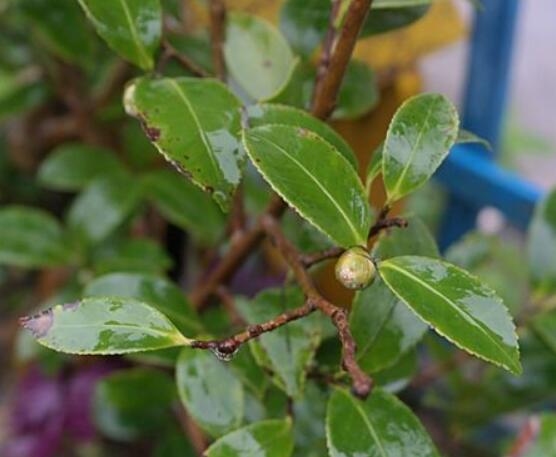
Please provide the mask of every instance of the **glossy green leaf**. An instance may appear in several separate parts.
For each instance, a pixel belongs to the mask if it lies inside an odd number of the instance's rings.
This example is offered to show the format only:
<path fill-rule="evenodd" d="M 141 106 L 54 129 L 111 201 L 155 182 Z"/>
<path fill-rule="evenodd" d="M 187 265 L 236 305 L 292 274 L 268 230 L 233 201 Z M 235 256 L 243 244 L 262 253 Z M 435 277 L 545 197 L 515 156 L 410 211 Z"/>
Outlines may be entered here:
<path fill-rule="evenodd" d="M 333 119 L 355 119 L 360 117 L 367 113 L 376 106 L 379 100 L 379 93 L 378 88 L 373 70 L 365 63 L 352 59 L 349 64 L 343 79 L 338 95 L 336 107 L 332 115 Z"/>
<path fill-rule="evenodd" d="M 78 0 L 101 37 L 106 41 L 109 46 L 127 60 L 146 70 L 152 69 L 154 65 L 153 54 L 157 49 L 160 41 L 162 26 L 162 12 L 159 0 L 115 0 L 108 2 L 101 0 Z"/>
<path fill-rule="evenodd" d="M 293 63 L 288 76 L 283 85 L 270 97 L 265 99 L 265 102 L 281 104 L 296 107 L 305 110 L 310 107 L 313 92 L 316 73 L 316 69 L 312 63 L 296 58 Z"/>
<path fill-rule="evenodd" d="M 165 250 L 159 243 L 149 239 L 116 239 L 114 244 L 95 250 L 93 254 L 93 268 L 96 274 L 104 274 L 112 272 L 135 272 L 142 273 L 161 274 L 171 268 L 173 262 Z"/>
<path fill-rule="evenodd" d="M 283 36 L 268 22 L 255 16 L 241 13 L 233 13 L 228 15 L 224 52 L 227 68 L 231 76 L 249 96 L 256 100 L 264 99 L 273 96 L 286 81 L 294 63 L 293 53 Z"/>
<path fill-rule="evenodd" d="M 368 15 L 362 28 L 360 35 L 362 37 L 385 33 L 405 27 L 419 20 L 427 14 L 430 8 L 430 1 L 424 1 L 414 2 L 410 0 L 412 4 L 401 7 L 389 2 L 373 2 L 371 11 Z"/>
<path fill-rule="evenodd" d="M 531 321 L 531 326 L 541 340 L 556 354 L 556 310 L 549 311 L 537 314 Z"/>
<path fill-rule="evenodd" d="M 383 143 L 374 150 L 374 151 L 367 167 L 366 174 L 366 187 L 367 193 L 369 193 L 373 182 L 382 172 L 383 147 Z"/>
<path fill-rule="evenodd" d="M 113 273 L 98 278 L 89 283 L 84 291 L 84 297 L 107 296 L 115 296 L 135 299 L 148 304 L 157 309 L 171 320 L 176 327 L 185 335 L 196 335 L 203 330 L 199 320 L 192 306 L 186 298 L 184 292 L 177 286 L 168 280 L 157 276 L 137 273 Z"/>
<path fill-rule="evenodd" d="M 141 190 L 139 185 L 130 177 L 121 174 L 116 176 L 103 176 L 92 181 L 81 194 L 76 197 L 71 206 L 67 216 L 68 226 L 91 242 L 95 243 L 104 239 L 122 224 L 132 213 L 137 208 L 141 198 Z"/>
<path fill-rule="evenodd" d="M 38 209 L 15 206 L 8 206 L 0 210 L 0 264 L 12 265 L 27 268 L 48 267 L 70 263 L 74 256 L 66 234 L 58 222 L 50 214 Z"/>
<path fill-rule="evenodd" d="M 282 125 L 265 125 L 244 131 L 244 144 L 251 159 L 263 176 L 280 195 L 306 219 L 337 243 L 345 247 L 365 244 L 371 221 L 371 213 L 363 187 L 355 171 L 348 161 L 330 144 L 314 133 L 302 128 Z"/>
<path fill-rule="evenodd" d="M 47 49 L 59 57 L 70 62 L 85 65 L 91 65 L 92 49 L 92 39 L 84 17 L 75 1 L 59 0 L 21 0 L 17 3 L 32 26 L 30 31 L 34 31 Z"/>
<path fill-rule="evenodd" d="M 556 190 L 553 190 L 544 198 L 536 208 L 532 221 L 529 228 L 528 239 L 528 248 L 529 268 L 532 280 L 540 291 L 547 294 L 556 291 Z"/>
<path fill-rule="evenodd" d="M 47 347 L 62 352 L 76 354 L 94 354 L 98 355 L 131 353 L 188 344 L 190 340 L 183 336 L 166 317 L 150 305 L 134 299 L 111 297 L 93 297 L 84 299 L 78 302 L 55 306 L 35 315 L 23 318 L 20 323 L 33 333 L 38 342 Z"/>
<path fill-rule="evenodd" d="M 383 153 L 383 176 L 389 202 L 393 202 L 415 190 L 426 182 L 442 162 L 455 142 L 457 135 L 459 121 L 457 111 L 450 101 L 440 94 L 422 94 L 413 97 L 404 102 L 394 116 L 390 124 L 384 144 Z"/>
<path fill-rule="evenodd" d="M 340 135 L 327 124 L 312 116 L 305 111 L 292 107 L 276 104 L 264 103 L 266 104 L 257 104 L 247 107 L 247 113 L 250 127 L 257 127 L 269 124 L 279 124 L 298 127 L 312 131 L 332 145 L 352 164 L 353 168 L 357 170 L 358 166 L 357 159 L 352 149 Z"/>
<path fill-rule="evenodd" d="M 314 51 L 322 41 L 329 24 L 329 20 L 331 5 L 330 0 L 286 0 L 281 10 L 280 17 L 280 28 L 295 51 L 306 57 L 310 57 Z"/>
<path fill-rule="evenodd" d="M 291 397 L 299 397 L 303 391 L 308 366 L 312 361 L 317 347 L 320 341 L 320 327 L 315 315 L 296 321 L 261 336 L 257 342 L 262 350 L 269 366 L 279 379 L 278 383 Z M 286 290 L 270 289 L 259 294 L 252 301 L 242 300 L 237 300 L 237 307 L 242 316 L 250 324 L 254 325 L 270 320 L 286 310 L 303 305 L 304 298 L 300 290 L 291 288 Z"/>
<path fill-rule="evenodd" d="M 95 424 L 105 436 L 118 441 L 132 441 L 145 436 L 157 436 L 160 431 L 172 421 L 171 405 L 176 398 L 176 389 L 171 377 L 164 373 L 150 369 L 137 368 L 115 372 L 102 379 L 96 386 L 93 404 L 93 416 Z"/>
<path fill-rule="evenodd" d="M 146 134 L 168 161 L 185 174 L 191 177 L 192 181 L 211 194 L 218 204 L 226 211 L 229 207 L 233 193 L 241 178 L 241 170 L 244 160 L 237 136 L 240 129 L 239 101 L 232 95 L 224 85 L 215 80 L 188 78 L 167 78 L 157 79 L 144 78 L 136 80 L 127 87 L 124 98 L 124 102 L 127 112 L 141 121 Z"/>
<path fill-rule="evenodd" d="M 213 443 L 205 452 L 206 457 L 289 457 L 293 450 L 293 440 L 291 426 L 291 420 L 287 419 L 281 420 L 277 419 L 258 422 L 244 427 L 224 436 Z"/>
<path fill-rule="evenodd" d="M 438 452 L 424 428 L 408 407 L 392 395 L 385 392 L 380 389 L 375 389 L 365 402 L 360 400 L 343 390 L 337 389 L 329 400 L 326 423 L 328 448 L 330 457 L 360 457 L 364 456 L 397 457 L 439 457 Z"/>
<path fill-rule="evenodd" d="M 76 143 L 66 143 L 54 149 L 42 163 L 38 171 L 38 180 L 45 187 L 56 190 L 73 191 L 82 189 L 97 177 L 122 171 L 123 166 L 112 151 L 102 148 Z"/>
<path fill-rule="evenodd" d="M 183 229 L 190 231 L 195 238 L 208 245 L 216 243 L 222 234 L 224 223 L 223 213 L 210 197 L 182 176 L 169 170 L 158 170 L 144 176 L 143 181 L 147 195 L 163 216 L 169 221 Z"/>
<path fill-rule="evenodd" d="M 456 144 L 476 143 L 481 145 L 491 152 L 493 146 L 486 140 L 482 138 L 470 131 L 459 128 L 458 135 L 456 139 Z"/>
<path fill-rule="evenodd" d="M 244 413 L 244 393 L 240 382 L 228 366 L 208 351 L 187 349 L 186 347 L 181 353 L 176 366 L 176 380 L 180 397 L 187 411 L 202 428 L 214 436 L 219 436 L 239 427 L 242 421 Z"/>
<path fill-rule="evenodd" d="M 543 413 L 539 418 L 535 419 L 537 431 L 536 437 L 531 446 L 531 443 L 522 457 L 556 457 L 556 414 Z"/>
<path fill-rule="evenodd" d="M 418 315 L 438 332 L 463 349 L 483 359 L 507 369 L 516 375 L 521 371 L 517 338 L 514 325 L 506 308 L 495 292 L 465 271 L 443 261 L 424 257 L 404 256 L 382 261 L 378 268 L 387 286 Z"/>

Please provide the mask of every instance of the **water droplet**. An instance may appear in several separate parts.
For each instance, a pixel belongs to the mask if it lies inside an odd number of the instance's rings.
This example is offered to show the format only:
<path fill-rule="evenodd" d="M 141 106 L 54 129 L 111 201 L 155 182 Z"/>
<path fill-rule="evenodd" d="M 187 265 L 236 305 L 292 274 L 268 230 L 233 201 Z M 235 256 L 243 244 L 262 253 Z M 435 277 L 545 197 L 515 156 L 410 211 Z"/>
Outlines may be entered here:
<path fill-rule="evenodd" d="M 238 352 L 239 350 L 239 346 L 232 350 L 233 351 L 227 350 L 223 350 L 219 348 L 212 348 L 210 349 L 211 351 L 220 361 L 229 362 L 233 359 Z"/>

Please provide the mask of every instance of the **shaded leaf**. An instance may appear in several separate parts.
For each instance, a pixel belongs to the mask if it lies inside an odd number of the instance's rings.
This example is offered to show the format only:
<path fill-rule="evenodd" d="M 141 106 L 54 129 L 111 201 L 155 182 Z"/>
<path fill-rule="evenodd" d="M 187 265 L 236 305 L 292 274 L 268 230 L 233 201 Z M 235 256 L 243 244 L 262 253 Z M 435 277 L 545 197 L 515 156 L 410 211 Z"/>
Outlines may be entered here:
<path fill-rule="evenodd" d="M 40 73 L 35 68 L 31 68 L 18 72 L 11 72 L 0 69 L 0 121 L 16 116 L 44 102 L 47 98 L 50 92 L 48 87 L 40 78 Z"/>
<path fill-rule="evenodd" d="M 311 63 L 303 61 L 297 57 L 291 67 L 287 80 L 271 97 L 265 99 L 265 102 L 280 104 L 296 107 L 302 109 L 308 109 L 310 105 L 314 87 L 314 82 L 316 74 L 316 69 Z"/>
<path fill-rule="evenodd" d="M 337 243 L 345 247 L 365 244 L 371 221 L 371 211 L 362 185 L 355 171 L 349 163 L 334 147 L 312 132 L 298 127 L 279 125 L 266 125 L 250 129 L 244 132 L 244 144 L 251 159 L 263 176 L 279 194 L 305 218 Z"/>
<path fill-rule="evenodd" d="M 95 297 L 84 299 L 78 302 L 55 306 L 35 315 L 21 319 L 21 324 L 33 333 L 38 342 L 47 347 L 62 352 L 76 354 L 122 354 L 189 344 L 189 342 L 165 316 L 151 306 L 134 299 L 110 297 Z"/>
<path fill-rule="evenodd" d="M 374 151 L 367 167 L 366 174 L 366 189 L 368 194 L 370 192 L 372 183 L 382 172 L 383 146 L 381 143 Z"/>
<path fill-rule="evenodd" d="M 250 105 L 247 109 L 247 113 L 250 127 L 257 127 L 269 124 L 279 124 L 298 127 L 312 131 L 332 145 L 352 164 L 353 168 L 357 170 L 358 166 L 357 159 L 352 149 L 340 135 L 327 124 L 314 117 L 305 111 L 292 107 L 271 103 Z"/>
<path fill-rule="evenodd" d="M 113 373 L 101 380 L 96 386 L 93 405 L 93 415 L 96 425 L 105 436 L 120 441 L 132 441 L 142 436 L 157 436 L 161 429 L 171 422 L 172 416 L 171 407 L 172 403 L 177 396 L 175 385 L 170 377 L 162 372 L 144 368 L 136 368 Z"/>
<path fill-rule="evenodd" d="M 255 352 L 263 350 L 258 355 L 262 357 L 279 379 L 278 385 L 285 390 L 289 396 L 298 397 L 302 394 L 306 376 L 306 371 L 314 356 L 317 347 L 320 341 L 320 327 L 315 315 L 300 320 L 292 322 L 271 332 L 261 335 L 255 345 L 260 344 L 260 348 L 254 347 Z M 250 324 L 255 325 L 272 319 L 284 311 L 301 306 L 304 300 L 302 293 L 299 289 L 269 289 L 257 295 L 252 301 L 240 300 L 235 301 L 242 316 Z"/>
<path fill-rule="evenodd" d="M 442 162 L 455 142 L 459 124 L 457 111 L 450 101 L 440 94 L 422 94 L 410 98 L 401 105 L 391 121 L 384 144 L 383 153 L 383 176 L 389 203 L 395 201 L 415 190 L 426 182 Z"/>
<path fill-rule="evenodd" d="M 418 364 L 417 349 L 414 348 L 398 359 L 394 365 L 377 373 L 373 374 L 373 381 L 384 390 L 391 393 L 396 393 L 401 391 L 409 385 L 413 377 L 417 373 Z"/>
<path fill-rule="evenodd" d="M 180 398 L 188 412 L 202 428 L 214 436 L 218 436 L 237 428 L 242 422 L 244 411 L 244 393 L 241 384 L 229 367 L 219 360 L 212 354 L 206 351 L 199 350 L 183 349 L 176 365 L 176 379 Z"/>
<path fill-rule="evenodd" d="M 102 148 L 76 143 L 66 143 L 54 149 L 42 163 L 38 171 L 38 180 L 45 187 L 56 190 L 73 191 L 82 189 L 97 177 L 113 173 L 122 172 L 123 166 L 112 151 Z"/>
<path fill-rule="evenodd" d="M 196 313 L 180 288 L 165 278 L 139 273 L 113 273 L 98 278 L 90 282 L 85 289 L 83 294 L 87 297 L 104 296 L 115 296 L 135 299 L 153 306 L 170 319 L 177 328 L 186 335 L 195 335 L 202 331 L 202 327 Z"/>
<path fill-rule="evenodd" d="M 365 63 L 357 60 L 351 60 L 348 66 L 339 90 L 336 107 L 332 115 L 333 119 L 355 119 L 361 117 L 375 107 L 379 100 L 379 93 L 373 70 Z"/>
<path fill-rule="evenodd" d="M 294 456 L 299 457 L 321 457 L 327 455 L 325 426 L 323 418 L 326 414 L 327 401 L 330 394 L 328 387 L 321 388 L 314 382 L 308 382 L 305 389 L 303 397 L 293 403 L 293 415 L 294 419 L 293 428 L 295 444 Z"/>
<path fill-rule="evenodd" d="M 160 41 L 162 25 L 162 13 L 159 0 L 115 0 L 108 2 L 101 0 L 78 0 L 101 37 L 106 41 L 109 46 L 127 60 L 146 70 L 152 69 L 154 65 L 153 54 L 157 49 Z"/>
<path fill-rule="evenodd" d="M 514 325 L 506 308 L 495 292 L 468 273 L 450 264 L 431 258 L 412 256 L 404 256 L 382 261 L 378 269 L 387 286 L 418 315 L 438 332 L 463 349 L 483 359 L 507 369 L 516 375 L 521 371 L 517 338 Z"/>
<path fill-rule="evenodd" d="M 121 174 L 116 176 L 106 176 L 100 177 L 91 182 L 82 193 L 78 195 L 71 205 L 67 217 L 68 226 L 77 233 L 84 236 L 88 240 L 95 243 L 102 241 L 123 223 L 139 205 L 141 197 L 141 189 L 131 177 Z"/>
<path fill-rule="evenodd" d="M 223 213 L 210 197 L 183 177 L 169 170 L 158 170 L 143 176 L 143 183 L 148 197 L 167 220 L 185 230 L 189 230 L 197 239 L 209 245 L 216 243 L 222 234 L 224 223 Z"/>
<path fill-rule="evenodd" d="M 158 441 L 151 457 L 197 457 L 197 454 L 193 448 L 186 435 L 181 430 L 176 427 L 169 427 L 169 428 Z"/>
<path fill-rule="evenodd" d="M 549 311 L 537 314 L 531 321 L 531 326 L 540 339 L 556 354 L 556 310 Z"/>
<path fill-rule="evenodd" d="M 206 457 L 245 457 L 250 456 L 257 457 L 289 457 L 293 450 L 293 441 L 290 418 L 281 420 L 268 420 L 255 423 L 242 428 L 222 437 L 213 443 L 205 452 Z"/>
<path fill-rule="evenodd" d="M 283 85 L 287 80 L 294 62 L 294 58 L 292 52 L 283 36 L 268 22 L 255 16 L 241 13 L 233 13 L 228 15 L 224 52 L 227 68 L 231 76 L 249 96 L 256 100 L 261 100 L 273 96 Z"/>
<path fill-rule="evenodd" d="M 74 258 L 71 247 L 68 243 L 67 236 L 57 220 L 48 213 L 38 209 L 15 206 L 8 206 L 0 210 L 0 264 L 12 265 L 25 268 L 34 268 L 61 265 L 71 262 Z"/>
<path fill-rule="evenodd" d="M 540 203 L 536 208 L 529 228 L 527 244 L 528 249 L 529 267 L 531 277 L 537 288 L 543 293 L 548 294 L 556 290 L 556 190 L 552 190 Z"/>
<path fill-rule="evenodd" d="M 326 423 L 329 453 L 331 457 L 351 457 L 370 456 L 393 457 L 439 457 L 438 452 L 424 428 L 408 407 L 392 395 L 378 389 L 373 390 L 372 394 L 364 401 L 357 399 L 344 390 L 338 389 L 333 394 L 328 404 L 327 418 Z"/>
<path fill-rule="evenodd" d="M 215 80 L 188 78 L 163 78 L 159 79 L 141 78 L 128 85 L 124 97 L 124 102 L 127 112 L 141 121 L 146 134 L 168 161 L 185 174 L 191 177 L 192 181 L 211 194 L 218 204 L 226 211 L 229 207 L 233 193 L 241 178 L 241 170 L 244 160 L 237 137 L 240 127 L 239 102 L 224 85 Z"/>
<path fill-rule="evenodd" d="M 405 27 L 419 20 L 427 14 L 430 8 L 430 2 L 421 2 L 412 6 L 401 7 L 395 6 L 390 6 L 385 3 L 381 4 L 377 2 L 373 2 L 372 8 L 365 21 L 360 36 L 363 37 L 385 33 Z"/>

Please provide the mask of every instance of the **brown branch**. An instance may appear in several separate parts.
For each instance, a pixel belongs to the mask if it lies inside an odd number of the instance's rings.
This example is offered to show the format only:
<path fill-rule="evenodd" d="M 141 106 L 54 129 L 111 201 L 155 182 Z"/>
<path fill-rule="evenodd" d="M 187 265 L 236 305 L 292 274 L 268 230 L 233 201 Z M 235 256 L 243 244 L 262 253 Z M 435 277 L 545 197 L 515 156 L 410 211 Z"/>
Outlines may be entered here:
<path fill-rule="evenodd" d="M 360 30 L 371 7 L 372 0 L 352 0 L 338 38 L 334 47 L 326 73 L 321 79 L 317 81 L 314 92 L 314 97 L 313 114 L 320 119 L 324 119 L 328 118 L 334 109 L 338 92 L 358 37 Z"/>
<path fill-rule="evenodd" d="M 241 325 L 245 323 L 243 319 L 237 311 L 234 298 L 232 294 L 228 288 L 224 286 L 219 286 L 216 291 L 215 294 L 219 299 L 231 320 L 233 325 Z"/>
<path fill-rule="evenodd" d="M 344 248 L 335 246 L 325 250 L 312 253 L 308 254 L 301 254 L 300 259 L 305 268 L 308 268 L 314 265 L 323 261 L 339 257 L 345 250 Z"/>
<path fill-rule="evenodd" d="M 203 453 L 208 446 L 207 438 L 195 422 L 186 411 L 181 404 L 178 404 L 175 409 L 175 414 L 185 435 L 188 437 L 193 447 L 198 455 L 203 455 Z"/>
<path fill-rule="evenodd" d="M 161 58 L 161 62 L 165 62 L 167 59 L 172 58 L 176 60 L 182 67 L 191 73 L 195 76 L 200 77 L 210 77 L 209 73 L 200 66 L 183 54 L 178 51 L 168 40 L 164 39 L 162 42 L 163 52 L 164 52 Z"/>
<path fill-rule="evenodd" d="M 215 73 L 220 81 L 225 81 L 226 77 L 226 72 L 223 48 L 223 44 L 225 39 L 225 32 L 226 10 L 223 0 L 210 0 L 209 12 L 210 16 L 210 32 L 211 38 L 212 56 Z"/>

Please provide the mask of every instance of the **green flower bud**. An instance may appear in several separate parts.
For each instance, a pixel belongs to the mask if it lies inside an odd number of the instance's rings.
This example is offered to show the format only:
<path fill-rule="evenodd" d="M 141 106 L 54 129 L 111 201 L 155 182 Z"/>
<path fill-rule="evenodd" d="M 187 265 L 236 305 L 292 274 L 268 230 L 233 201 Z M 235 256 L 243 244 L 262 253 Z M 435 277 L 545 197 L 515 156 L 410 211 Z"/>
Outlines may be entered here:
<path fill-rule="evenodd" d="M 335 267 L 335 275 L 339 282 L 345 287 L 349 289 L 361 289 L 366 287 L 371 284 L 376 276 L 376 268 L 368 253 L 364 248 L 356 246 L 345 251 L 338 260 Z"/>

